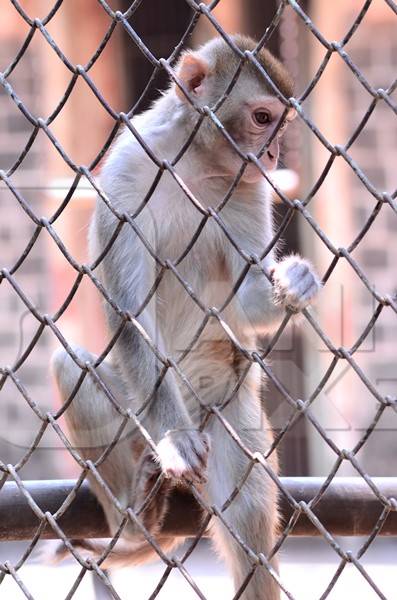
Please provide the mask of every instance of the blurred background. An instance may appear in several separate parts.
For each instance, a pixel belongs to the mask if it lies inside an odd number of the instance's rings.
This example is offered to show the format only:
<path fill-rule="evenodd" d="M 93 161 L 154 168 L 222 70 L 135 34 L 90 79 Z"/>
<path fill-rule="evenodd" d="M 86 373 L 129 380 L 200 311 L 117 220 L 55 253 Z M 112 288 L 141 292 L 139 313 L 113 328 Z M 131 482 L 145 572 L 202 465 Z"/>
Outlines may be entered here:
<path fill-rule="evenodd" d="M 363 228 L 377 202 L 345 161 L 338 156 L 319 188 L 315 187 L 331 155 L 299 117 L 286 134 L 281 167 L 288 169 L 285 187 L 292 199 L 313 196 L 308 209 L 336 247 L 347 247 Z M 49 218 L 65 200 L 75 175 L 42 131 L 32 135 L 34 129 L 0 85 L 0 169 L 7 171 L 18 163 L 10 179 L 37 216 Z M 89 74 L 112 109 L 127 112 L 136 104 L 138 111 L 145 109 L 167 83 L 163 74 L 154 78 L 143 96 L 153 68 L 119 24 Z M 330 143 L 345 145 L 364 116 L 373 99 L 344 62 L 335 52 L 318 82 L 301 105 Z M 341 361 L 312 407 L 315 415 L 337 447 L 351 449 L 364 434 L 377 412 L 377 401 L 345 361 Z M 315 308 L 322 327 L 335 346 L 351 347 L 375 313 L 374 298 L 344 260 L 334 270 Z M 115 123 L 80 77 L 50 128 L 69 157 L 77 164 L 90 165 L 110 136 Z M 48 118 L 68 89 L 73 75 L 37 31 L 24 55 L 7 80 L 33 115 Z M 396 14 L 384 0 L 373 0 L 364 18 L 344 49 L 372 86 L 387 89 L 395 79 L 397 59 Z M 305 321 L 283 333 L 272 355 L 272 367 L 294 398 L 309 398 L 328 368 L 333 356 Z M 14 277 L 41 313 L 56 313 L 68 295 L 77 275 L 44 230 Z M 88 64 L 111 25 L 111 19 L 96 0 L 65 0 L 46 28 L 72 64 Z M 379 102 L 349 153 L 377 189 L 393 194 L 397 186 L 395 164 L 397 117 L 385 102 Z M 286 8 L 278 28 L 270 38 L 269 47 L 284 61 L 296 80 L 295 97 L 303 96 L 327 52 L 290 6 Z M 352 255 L 381 294 L 397 293 L 396 252 L 397 218 L 386 204 Z M 156 57 L 168 57 L 188 26 L 193 13 L 185 0 L 143 0 L 128 21 Z M 384 310 L 354 357 L 362 370 L 382 394 L 396 395 L 396 357 L 397 321 L 392 310 Z M 27 452 L 41 424 L 9 378 L 0 392 L 0 460 L 15 464 Z M 282 475 L 327 475 L 335 462 L 335 454 L 307 420 L 300 419 L 284 437 L 280 446 Z M 86 277 L 58 324 L 65 337 L 97 353 L 103 350 L 107 340 L 100 300 L 94 287 Z M 13 365 L 37 334 L 39 324 L 6 280 L 0 287 L 0 366 Z M 17 374 L 31 397 L 42 409 L 54 410 L 60 403 L 49 370 L 49 358 L 59 342 L 47 327 Z M 0 247 L 1 267 L 11 268 L 26 248 L 36 227 L 2 182 L 0 186 Z M 70 253 L 81 263 L 87 260 L 86 234 L 95 196 L 89 183 L 83 179 L 54 225 Z M 213 13 L 225 31 L 246 33 L 260 39 L 274 15 L 279 2 L 272 0 L 221 0 Z M 397 416 L 388 410 L 357 455 L 361 465 L 372 476 L 396 475 Z M 79 471 L 55 433 L 48 431 L 22 470 L 23 479 L 73 478 Z M 315 0 L 298 2 L 327 40 L 342 40 L 365 2 L 361 1 L 333 2 Z M 283 251 L 298 250 L 310 258 L 323 276 L 332 261 L 332 255 L 303 218 L 295 217 L 286 230 Z M 10 1 L 0 2 L 0 71 L 5 71 L 22 47 L 30 29 Z M 284 398 L 270 384 L 264 398 L 276 432 L 281 429 L 292 412 Z M 53 0 L 26 0 L 19 5 L 32 17 L 43 18 L 52 8 Z M 203 15 L 187 43 L 194 47 L 217 33 Z M 358 475 L 346 460 L 337 475 Z M 115 0 L 108 5 L 125 12 L 130 1 Z M 283 216 L 284 207 L 276 202 L 277 220 Z M 26 144 L 30 149 L 18 164 Z M 343 589 L 340 598 L 352 597 Z M 389 545 L 382 555 L 390 558 Z M 360 598 L 378 597 L 361 593 Z"/>

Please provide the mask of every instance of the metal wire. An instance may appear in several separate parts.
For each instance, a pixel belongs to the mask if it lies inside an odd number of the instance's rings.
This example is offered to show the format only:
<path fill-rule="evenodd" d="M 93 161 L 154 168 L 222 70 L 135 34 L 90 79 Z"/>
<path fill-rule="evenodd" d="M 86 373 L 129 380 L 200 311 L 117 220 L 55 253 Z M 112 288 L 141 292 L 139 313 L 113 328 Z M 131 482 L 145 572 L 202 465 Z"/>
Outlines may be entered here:
<path fill-rule="evenodd" d="M 156 597 L 173 569 L 178 569 L 200 599 L 205 597 L 183 564 L 204 531 L 199 532 L 181 559 L 166 555 L 144 526 L 138 514 L 122 507 L 98 471 L 98 467 L 121 437 L 127 425 L 132 422 L 140 431 L 154 451 L 156 447 L 136 414 L 121 406 L 98 374 L 97 369 L 112 349 L 126 324 L 130 323 L 144 335 L 137 319 L 155 292 L 165 272 L 170 270 L 202 313 L 202 324 L 179 360 L 175 362 L 161 353 L 155 342 L 146 336 L 145 340 L 162 366 L 161 378 L 169 368 L 195 397 L 208 418 L 216 419 L 249 460 L 249 469 L 256 464 L 274 481 L 284 504 L 290 507 L 290 517 L 274 547 L 267 557 L 247 546 L 223 515 L 224 507 L 210 506 L 193 486 L 191 492 L 208 517 L 220 519 L 248 555 L 253 566 L 244 586 L 259 565 L 269 571 L 289 598 L 293 598 L 271 567 L 269 560 L 282 546 L 292 531 L 300 515 L 304 515 L 340 558 L 339 567 L 322 598 L 328 597 L 346 564 L 353 564 L 380 598 L 385 597 L 360 562 L 361 557 L 380 532 L 388 513 L 397 510 L 396 499 L 386 496 L 360 464 L 357 455 L 385 412 L 396 410 L 397 398 L 382 394 L 356 361 L 355 355 L 373 328 L 382 310 L 397 312 L 397 300 L 390 295 L 379 293 L 353 254 L 386 204 L 397 214 L 397 192 L 391 194 L 378 190 L 348 152 L 378 104 L 384 104 L 397 115 L 397 107 L 393 95 L 397 85 L 395 81 L 386 89 L 376 89 L 366 78 L 346 51 L 346 45 L 365 16 L 372 2 L 367 0 L 345 37 L 339 42 L 327 40 L 296 0 L 281 0 L 258 46 L 259 50 L 279 23 L 285 9 L 289 7 L 324 48 L 325 56 L 315 75 L 299 98 L 285 98 L 256 59 L 256 52 L 242 52 L 222 28 L 212 12 L 218 2 L 207 4 L 186 0 L 193 12 L 193 18 L 180 43 L 168 59 L 157 58 L 128 21 L 143 0 L 135 0 L 124 13 L 114 9 L 104 0 L 98 0 L 97 10 L 106 12 L 111 24 L 94 53 L 85 65 L 74 65 L 50 34 L 49 25 L 64 1 L 58 0 L 47 15 L 40 19 L 29 15 L 18 0 L 9 0 L 28 28 L 25 41 L 13 60 L 0 76 L 0 85 L 34 129 L 18 160 L 7 170 L 0 171 L 0 178 L 35 227 L 31 240 L 13 266 L 0 272 L 0 284 L 7 281 L 37 323 L 36 333 L 13 365 L 0 368 L 0 390 L 10 379 L 41 423 L 35 439 L 23 457 L 14 465 L 0 462 L 1 484 L 13 480 L 37 519 L 36 533 L 23 557 L 14 565 L 7 561 L 0 565 L 0 584 L 6 575 L 12 577 L 26 598 L 33 597 L 17 573 L 36 545 L 44 529 L 50 528 L 58 539 L 62 540 L 83 569 L 67 597 L 71 599 L 86 571 L 93 571 L 105 585 L 111 597 L 119 598 L 106 571 L 101 566 L 103 558 L 97 561 L 84 559 L 60 526 L 59 521 L 72 504 L 88 473 L 94 477 L 122 517 L 122 525 L 108 547 L 114 545 L 128 522 L 135 523 L 164 562 L 167 570 L 151 597 Z M 260 265 L 261 257 L 249 256 L 237 245 L 222 218 L 222 211 L 247 165 L 253 163 L 268 177 L 256 155 L 244 154 L 220 123 L 216 111 L 230 93 L 245 61 L 255 67 L 286 108 L 291 107 L 297 111 L 302 126 L 307 127 L 329 153 L 327 164 L 305 198 L 291 200 L 270 180 L 276 194 L 287 209 L 286 216 L 269 247 L 263 250 L 263 257 L 281 236 L 292 214 L 306 221 L 333 257 L 323 279 L 326 294 L 328 279 L 340 262 L 344 262 L 366 287 L 374 302 L 373 316 L 351 347 L 336 347 L 311 309 L 303 310 L 304 318 L 332 355 L 328 370 L 311 396 L 306 399 L 293 398 L 266 360 L 290 320 L 288 313 L 264 352 L 251 351 L 240 344 L 220 315 L 230 298 L 220 310 L 206 306 L 178 270 L 179 263 L 192 249 L 205 223 L 212 218 L 247 264 L 234 293 L 253 264 Z M 183 372 L 182 361 L 194 346 L 209 319 L 216 320 L 234 345 L 251 365 L 255 363 L 274 384 L 291 408 L 293 412 L 266 455 L 254 452 L 244 444 L 223 413 L 222 406 L 205 406 Z M 91 77 L 91 71 L 117 29 L 121 27 L 157 72 L 164 69 L 197 111 L 197 124 L 183 148 L 173 162 L 165 161 L 148 146 L 130 121 L 138 109 L 141 100 L 127 113 L 115 111 Z M 214 108 L 200 108 L 178 78 L 172 65 L 200 16 L 207 19 L 241 60 L 232 82 Z M 225 198 L 215 208 L 205 208 L 176 173 L 176 164 L 195 136 L 203 119 L 210 119 L 241 158 L 244 165 Z M 316 515 L 315 508 L 329 489 L 340 466 L 347 460 L 379 501 L 379 515 L 369 538 L 355 554 L 346 551 Z M 376 201 L 376 206 L 360 231 L 347 247 L 337 248 L 310 213 L 310 203 L 328 174 L 336 157 L 342 159 Z M 320 81 L 333 54 L 339 56 L 370 98 L 369 108 L 345 145 L 334 145 L 325 136 L 304 108 L 303 103 Z M 362 437 L 351 451 L 338 447 L 314 414 L 312 406 L 339 363 L 348 363 L 377 403 L 378 411 Z M 181 257 L 174 261 L 162 260 L 139 229 L 137 218 L 153 193 L 163 172 L 168 172 L 202 217 L 199 228 Z M 119 213 L 93 177 L 93 172 L 122 124 L 128 128 L 158 169 L 153 185 L 134 214 Z M 297 500 L 271 468 L 267 459 L 276 449 L 285 434 L 302 415 L 310 422 L 334 455 L 334 467 L 309 501 Z M 96 276 L 95 269 L 111 247 L 123 227 L 131 227 L 158 265 L 159 274 L 153 288 L 134 315 L 122 310 Z M 118 224 L 108 245 L 93 264 L 82 264 L 71 255 L 54 226 L 69 204 L 79 182 L 84 176 L 116 218 Z M 121 417 L 121 424 L 111 444 L 95 462 L 85 460 L 70 443 L 59 422 L 85 377 L 93 377 Z M 82 371 L 74 393 L 59 411 L 42 412 L 18 376 L 18 371 L 27 360 L 46 329 L 51 330 Z M 88 167 L 75 163 L 50 128 L 69 98 L 79 79 L 84 81 L 113 121 L 114 127 L 106 142 Z M 110 304 L 121 320 L 121 325 L 95 364 L 83 364 L 57 325 L 84 279 L 89 279 L 106 302 Z M 39 131 L 43 134 L 75 175 L 73 184 L 55 213 L 48 219 L 40 217 L 14 183 L 12 176 L 20 169 Z M 46 119 L 35 116 L 18 96 L 9 80 L 34 38 L 41 37 L 70 73 L 69 85 L 53 112 Z M 50 427 L 81 468 L 81 475 L 56 512 L 43 511 L 33 497 L 19 473 L 38 447 L 44 434 Z M 43 230 L 48 233 L 75 273 L 75 282 L 62 306 L 53 315 L 41 313 L 19 282 L 16 276 Z M 246 370 L 241 376 L 230 397 L 224 400 L 225 407 L 244 382 Z M 228 501 L 232 501 L 246 482 L 244 477 Z M 387 0 L 387 5 L 397 14 L 395 2 Z"/>

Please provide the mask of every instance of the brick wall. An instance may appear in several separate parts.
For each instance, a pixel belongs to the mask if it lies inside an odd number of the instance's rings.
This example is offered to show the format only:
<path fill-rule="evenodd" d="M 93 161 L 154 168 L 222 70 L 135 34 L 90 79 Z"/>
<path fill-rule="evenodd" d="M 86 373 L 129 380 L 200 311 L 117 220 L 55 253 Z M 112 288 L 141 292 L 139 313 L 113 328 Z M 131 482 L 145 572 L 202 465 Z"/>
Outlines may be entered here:
<path fill-rule="evenodd" d="M 33 115 L 47 118 L 56 108 L 69 84 L 71 75 L 37 30 L 28 49 L 8 80 Z M 12 176 L 12 180 L 37 215 L 49 217 L 55 212 L 67 194 L 73 175 L 44 133 L 40 131 L 25 159 Z M 105 142 L 113 123 L 86 85 L 79 81 L 64 107 L 50 127 L 66 151 L 77 164 L 89 164 Z M 18 283 L 40 312 L 54 314 L 69 294 L 76 274 L 43 230 L 25 261 L 15 274 Z M 109 18 L 97 3 L 67 0 L 47 27 L 70 60 L 77 64 L 85 64 L 95 51 L 109 25 Z M 0 460 L 14 464 L 25 454 L 38 432 L 40 422 L 9 378 L 0 390 Z M 39 324 L 4 280 L 0 288 L 0 365 L 14 365 L 19 355 L 26 350 Z M 85 345 L 92 351 L 102 351 L 106 343 L 98 297 L 91 285 L 84 283 L 70 307 L 57 323 L 67 340 Z M 46 329 L 17 373 L 30 398 L 43 410 L 57 409 L 59 402 L 49 369 L 50 356 L 59 343 L 53 334 Z M 4 184 L 0 184 L 0 268 L 11 268 L 28 243 L 34 231 L 34 225 Z M 78 261 L 86 261 L 86 236 L 93 200 L 92 190 L 79 189 L 54 226 Z M 0 168 L 6 171 L 12 166 L 27 143 L 33 128 L 0 87 Z M 74 465 L 53 431 L 49 429 L 22 471 L 25 478 L 45 478 L 73 475 Z M 119 50 L 120 32 L 116 32 L 91 74 L 107 99 L 117 109 L 127 111 L 129 107 L 120 104 L 123 99 L 122 57 Z M 1 9 L 0 34 L 0 71 L 4 71 L 14 58 L 30 30 L 9 2 Z M 26 8 L 30 15 L 42 17 L 46 9 L 41 1 L 32 0 Z"/>
<path fill-rule="evenodd" d="M 377 106 L 351 150 L 351 154 L 378 190 L 393 193 L 397 188 L 396 162 L 397 116 L 382 100 Z M 353 37 L 348 50 L 354 61 L 374 87 L 386 89 L 396 80 L 397 42 L 395 20 L 390 12 L 390 20 L 372 21 L 367 19 L 360 27 L 360 34 Z M 389 206 L 383 206 L 373 225 L 355 252 L 355 256 L 378 292 L 397 294 L 397 218 Z M 396 356 L 397 322 L 396 315 L 390 310 L 383 310 L 372 333 L 365 343 L 359 359 L 362 367 L 383 394 L 397 395 L 397 363 Z M 397 454 L 397 414 L 394 419 L 388 410 L 387 419 L 381 419 L 377 428 L 365 445 L 363 460 L 374 475 L 395 475 L 395 465 L 388 458 Z M 356 176 L 351 173 L 349 181 L 354 213 L 354 226 L 357 232 L 361 229 L 377 203 Z M 352 123 L 358 123 L 363 117 L 370 104 L 371 97 L 351 78 L 346 78 L 346 92 Z M 356 331 L 361 331 L 372 315 L 374 306 L 370 295 L 364 286 L 359 285 L 358 306 L 354 313 Z M 367 404 L 368 418 L 376 411 L 376 401 L 368 400 Z M 391 96 L 396 102 L 396 93 Z"/>
<path fill-rule="evenodd" d="M 0 454 L 2 462 L 17 462 L 25 453 L 38 431 L 40 422 L 9 378 L 1 391 Z M 6 280 L 0 287 L 0 364 L 12 366 L 26 349 L 38 328 L 39 324 L 16 294 Z M 23 252 L 35 230 L 34 224 L 5 185 L 0 183 L 0 229 L 1 267 L 11 269 Z M 0 166 L 7 172 L 15 163 L 32 134 L 33 127 L 0 87 Z M 48 310 L 49 265 L 45 242 L 41 234 L 24 262 L 15 273 L 17 281 L 32 302 L 44 313 Z M 48 361 L 49 357 L 49 337 L 46 330 L 39 339 L 34 349 L 17 373 L 18 377 L 31 398 L 44 410 L 51 407 L 51 395 L 49 389 Z M 32 206 L 36 214 L 41 215 L 44 205 L 42 145 L 37 137 L 23 163 L 11 177 L 19 192 Z M 9 78 L 10 83 L 32 112 L 37 115 L 39 107 L 41 71 L 40 56 L 30 49 Z M 41 450 L 30 459 L 27 469 L 31 477 L 50 476 L 54 471 L 53 455 Z M 17 35 L 8 37 L 0 46 L 0 69 L 4 70 L 19 49 L 21 41 Z"/>

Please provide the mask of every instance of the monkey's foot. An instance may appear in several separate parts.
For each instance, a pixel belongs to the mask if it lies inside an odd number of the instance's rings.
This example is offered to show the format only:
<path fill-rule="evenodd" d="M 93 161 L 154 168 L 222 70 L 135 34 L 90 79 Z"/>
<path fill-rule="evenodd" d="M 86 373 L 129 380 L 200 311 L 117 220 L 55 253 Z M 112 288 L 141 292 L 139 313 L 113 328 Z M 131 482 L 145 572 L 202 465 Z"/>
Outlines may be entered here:
<path fill-rule="evenodd" d="M 296 255 L 292 255 L 280 261 L 274 268 L 272 273 L 275 289 L 276 302 L 281 304 L 295 311 L 299 311 L 307 306 L 321 289 L 321 283 L 319 278 L 310 263 L 306 260 Z"/>
<path fill-rule="evenodd" d="M 205 475 L 209 449 L 209 438 L 207 434 L 194 430 L 170 430 L 166 434 L 160 441 L 157 446 L 158 460 L 163 472 L 167 477 L 200 483 L 204 483 L 206 479 Z"/>
<path fill-rule="evenodd" d="M 146 448 L 143 452 L 136 469 L 136 473 L 133 485 L 134 496 L 133 501 L 134 510 L 139 511 L 143 510 L 141 517 L 144 525 L 152 534 L 156 534 L 160 528 L 164 520 L 165 515 L 168 509 L 168 499 L 173 485 L 169 479 L 164 479 L 160 483 L 160 487 L 156 490 L 162 470 L 150 448 Z M 150 498 L 153 491 L 155 491 L 154 495 Z"/>

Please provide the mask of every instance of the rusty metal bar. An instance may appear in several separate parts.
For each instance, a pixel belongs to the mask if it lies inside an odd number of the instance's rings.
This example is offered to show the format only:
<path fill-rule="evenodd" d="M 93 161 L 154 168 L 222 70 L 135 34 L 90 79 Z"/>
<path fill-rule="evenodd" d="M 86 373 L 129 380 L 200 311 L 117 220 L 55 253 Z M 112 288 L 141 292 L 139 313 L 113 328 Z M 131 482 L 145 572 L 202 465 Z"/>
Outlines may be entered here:
<path fill-rule="evenodd" d="M 346 478 L 335 478 L 312 510 L 322 524 L 331 534 L 341 536 L 368 536 L 376 525 L 385 505 L 361 477 L 348 477 Z M 40 521 L 15 483 L 7 482 L 0 492 L 0 541 L 23 540 L 31 539 L 39 526 Z M 70 538 L 108 537 L 109 533 L 102 510 L 95 497 L 90 490 L 88 483 L 84 483 L 78 491 L 74 500 L 58 522 L 66 535 Z M 164 525 L 163 532 L 172 536 L 197 534 L 200 522 L 201 510 L 191 494 L 179 490 L 174 494 L 171 504 L 171 509 Z M 75 484 L 74 480 L 47 480 L 24 482 L 24 487 L 43 512 L 55 513 L 73 489 Z M 298 502 L 308 503 L 315 498 L 324 482 L 322 478 L 307 477 L 303 478 L 285 477 L 280 480 L 288 493 Z M 372 478 L 372 482 L 382 496 L 389 500 L 397 497 L 397 478 Z M 317 536 L 322 534 L 302 512 L 289 535 L 300 536 Z M 397 536 L 397 511 L 391 511 L 378 535 L 387 536 Z M 294 511 L 284 496 L 280 500 L 283 522 L 287 522 Z M 41 537 L 49 539 L 57 537 L 48 525 Z"/>

